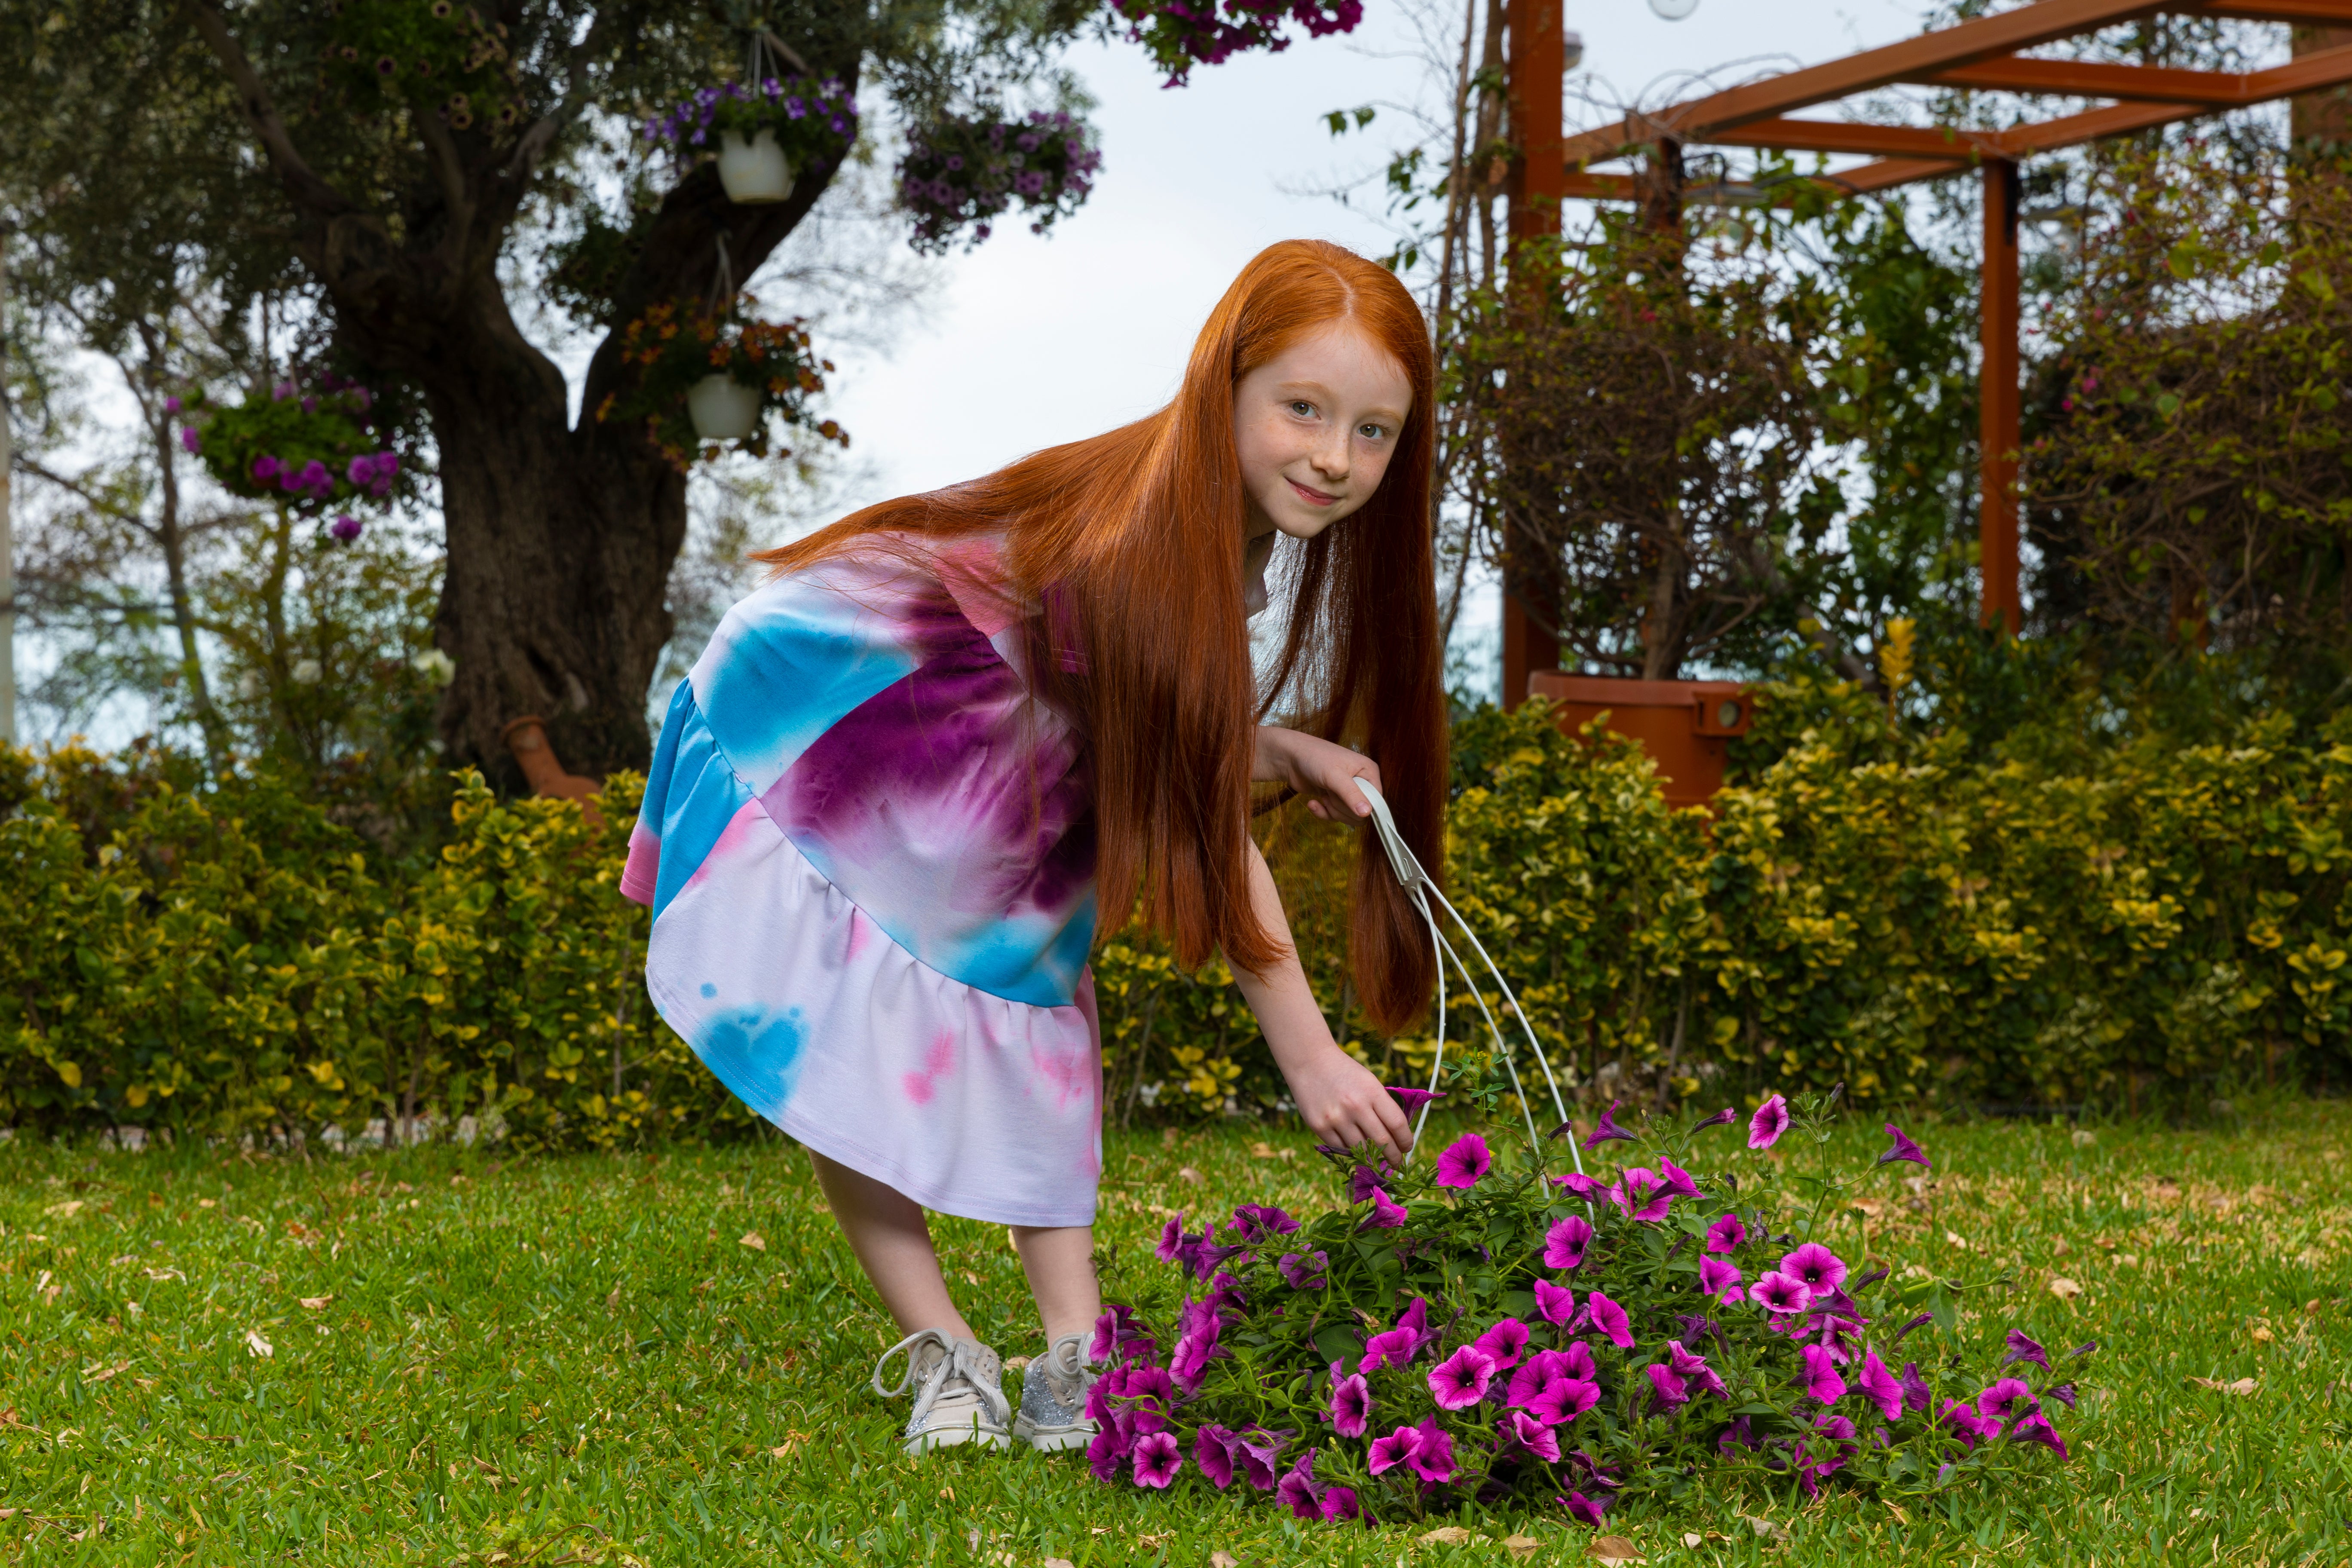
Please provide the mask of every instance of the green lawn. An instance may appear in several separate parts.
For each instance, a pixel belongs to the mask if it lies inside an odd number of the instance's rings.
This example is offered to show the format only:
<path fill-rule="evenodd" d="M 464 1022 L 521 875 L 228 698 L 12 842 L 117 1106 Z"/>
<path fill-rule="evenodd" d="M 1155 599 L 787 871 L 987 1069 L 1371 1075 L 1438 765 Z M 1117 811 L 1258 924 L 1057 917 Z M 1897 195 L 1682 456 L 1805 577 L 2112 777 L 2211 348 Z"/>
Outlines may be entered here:
<path fill-rule="evenodd" d="M 38 1563 L 726 1563 L 783 1561 L 1133 1563 L 1509 1563 L 1505 1536 L 1534 1536 L 1537 1561 L 1581 1559 L 1590 1534 L 1549 1515 L 1457 1516 L 1467 1543 L 1421 1543 L 1437 1520 L 1379 1530 L 1305 1524 L 1186 1479 L 1166 1497 L 1093 1483 L 1081 1455 L 900 1458 L 891 1439 L 902 1413 L 865 1388 L 887 1329 L 819 1202 L 804 1154 L 774 1142 L 727 1152 L 526 1160 L 448 1149 L 291 1160 L 194 1152 L 0 1148 L 0 1556 Z M 2352 1106 L 2284 1104 L 2231 1131 L 2104 1128 L 2087 1143 L 2061 1125 L 1915 1125 L 1943 1180 L 1915 1201 L 1892 1181 L 1866 1245 L 1881 1259 L 1976 1279 L 2010 1272 L 2016 1293 L 1962 1328 L 1979 1341 L 2019 1321 L 2056 1351 L 2095 1337 L 2068 1466 L 1999 1493 L 1967 1488 L 1904 1511 L 1834 1490 L 1811 1507 L 1751 1489 L 1662 1515 L 1628 1507 L 1610 1521 L 1654 1563 L 2352 1562 L 2352 1196 L 2347 1189 Z M 1226 1130 L 1113 1137 L 1101 1240 L 1144 1270 L 1160 1211 L 1270 1200 L 1303 1211 L 1332 1195 L 1300 1135 Z M 1003 1229 L 948 1220 L 940 1239 L 974 1323 L 1009 1355 L 1034 1350 L 1035 1325 Z M 1742 1513 L 1775 1521 L 1787 1544 L 1756 1533 Z"/>

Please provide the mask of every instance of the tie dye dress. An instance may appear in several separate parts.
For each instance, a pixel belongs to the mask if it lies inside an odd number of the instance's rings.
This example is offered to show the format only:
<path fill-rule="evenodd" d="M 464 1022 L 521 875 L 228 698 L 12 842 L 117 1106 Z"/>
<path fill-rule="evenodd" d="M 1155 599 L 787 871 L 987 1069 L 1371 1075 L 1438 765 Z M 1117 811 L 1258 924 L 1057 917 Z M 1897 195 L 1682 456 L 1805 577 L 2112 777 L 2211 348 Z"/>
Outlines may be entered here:
<path fill-rule="evenodd" d="M 1021 608 L 999 593 L 994 542 L 967 540 L 936 550 L 919 566 L 879 553 L 837 558 L 763 586 L 731 610 L 675 696 L 661 731 L 621 889 L 654 910 L 646 981 L 656 1007 L 735 1096 L 805 1145 L 938 1211 L 994 1223 L 1060 1226 L 1091 1224 L 1100 1168 L 1100 1047 L 1087 960 L 1095 924 L 1091 796 L 1072 725 L 1026 689 Z"/>

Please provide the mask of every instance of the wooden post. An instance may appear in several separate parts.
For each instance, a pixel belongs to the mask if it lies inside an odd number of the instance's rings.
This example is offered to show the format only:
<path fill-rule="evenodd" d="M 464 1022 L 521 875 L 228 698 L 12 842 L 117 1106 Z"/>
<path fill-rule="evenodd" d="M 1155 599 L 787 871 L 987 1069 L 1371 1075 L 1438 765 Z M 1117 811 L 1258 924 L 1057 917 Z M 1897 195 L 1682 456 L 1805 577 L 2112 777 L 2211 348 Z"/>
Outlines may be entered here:
<path fill-rule="evenodd" d="M 1527 240 L 1559 236 L 1567 176 L 1560 98 L 1565 69 L 1561 0 L 1507 0 L 1506 74 L 1513 158 L 1506 181 L 1509 237 L 1514 248 Z M 1558 668 L 1556 576 L 1553 573 L 1515 565 L 1505 560 L 1502 612 L 1502 705 L 1513 710 L 1526 700 L 1529 671 Z"/>
<path fill-rule="evenodd" d="M 2017 453 L 2021 443 L 2019 337 L 2018 166 L 2008 160 L 1990 160 L 1983 167 L 1984 245 L 1981 281 L 1980 448 L 1981 479 L 1980 524 L 1981 625 L 2000 624 L 2012 637 L 2021 626 Z"/>

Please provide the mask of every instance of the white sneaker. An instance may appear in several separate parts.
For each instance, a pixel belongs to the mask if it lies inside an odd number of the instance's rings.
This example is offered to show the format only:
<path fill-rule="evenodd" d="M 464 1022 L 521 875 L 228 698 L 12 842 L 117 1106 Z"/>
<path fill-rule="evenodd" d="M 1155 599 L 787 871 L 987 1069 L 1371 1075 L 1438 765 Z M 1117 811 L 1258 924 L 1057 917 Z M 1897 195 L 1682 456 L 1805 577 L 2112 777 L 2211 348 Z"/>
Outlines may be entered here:
<path fill-rule="evenodd" d="M 925 1330 L 908 1336 L 885 1352 L 876 1365 L 871 1384 L 876 1394 L 890 1399 L 913 1392 L 915 1405 L 902 1434 L 904 1451 L 917 1456 L 935 1448 L 970 1443 L 1002 1448 L 1009 1446 L 1010 1407 L 1001 1387 L 1001 1363 L 996 1352 L 973 1340 L 953 1338 L 937 1330 Z M 884 1388 L 882 1378 L 889 1361 L 904 1352 L 908 1365 L 896 1388 Z"/>
<path fill-rule="evenodd" d="M 1051 1452 L 1087 1447 L 1098 1432 L 1097 1424 L 1084 1414 L 1087 1394 L 1100 1373 L 1085 1360 L 1085 1336 L 1073 1332 L 1053 1342 L 1046 1354 L 1032 1361 L 1025 1371 L 1021 1410 L 1013 1426 L 1013 1436 L 1039 1451 Z"/>

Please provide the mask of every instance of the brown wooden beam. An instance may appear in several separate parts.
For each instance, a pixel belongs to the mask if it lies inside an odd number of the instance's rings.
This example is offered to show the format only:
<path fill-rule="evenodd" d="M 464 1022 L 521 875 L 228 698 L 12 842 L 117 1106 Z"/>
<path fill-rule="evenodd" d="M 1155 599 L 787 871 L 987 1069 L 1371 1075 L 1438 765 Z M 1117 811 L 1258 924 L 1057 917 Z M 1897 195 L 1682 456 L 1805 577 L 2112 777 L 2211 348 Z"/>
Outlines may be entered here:
<path fill-rule="evenodd" d="M 1968 159 L 1995 133 L 1937 127 L 1882 126 L 1858 122 L 1775 119 L 1751 122 L 1712 133 L 1702 139 L 1709 144 L 1893 157 Z"/>
<path fill-rule="evenodd" d="M 1983 166 L 1983 249 L 1980 327 L 1980 533 L 1981 625 L 2000 625 L 2013 637 L 2021 619 L 2018 575 L 2017 453 L 2021 444 L 2021 401 L 2020 385 L 2018 214 L 2021 184 L 2015 163 L 1991 160 Z"/>
<path fill-rule="evenodd" d="M 2245 74 L 2065 60 L 2027 58 L 2011 56 L 1921 74 L 1911 80 L 1922 85 L 2025 94 L 2058 94 L 2092 98 L 2175 101 L 2221 107 L 2248 103 L 2249 77 Z"/>
<path fill-rule="evenodd" d="M 1515 254 L 1525 243 L 1559 237 L 1570 173 L 1562 151 L 1562 79 L 1565 74 L 1562 0 L 1508 0 L 1506 21 L 1508 43 L 1506 83 L 1510 138 L 1516 151 L 1506 179 L 1509 238 Z M 1515 709 L 1526 701 L 1529 670 L 1558 668 L 1557 572 L 1539 562 L 1513 562 L 1507 553 L 1503 565 L 1501 619 L 1501 699 L 1505 709 Z M 1548 609 L 1543 599 L 1549 586 L 1553 599 Z"/>
<path fill-rule="evenodd" d="M 1869 194 L 1926 180 L 1937 179 L 1966 172 L 1975 165 L 1969 163 L 1905 158 L 1882 160 L 1820 177 L 1822 182 L 1848 195 Z"/>
<path fill-rule="evenodd" d="M 2283 22 L 2318 25 L 2352 24 L 2352 0 L 2235 0 L 2229 4 L 2208 5 L 2167 4 L 2160 8 L 2168 13 L 2208 18 Z"/>

